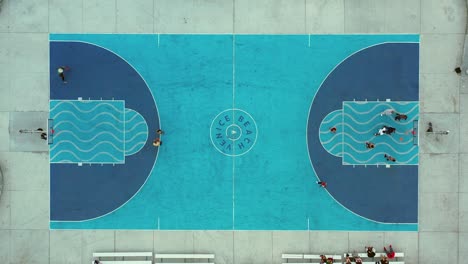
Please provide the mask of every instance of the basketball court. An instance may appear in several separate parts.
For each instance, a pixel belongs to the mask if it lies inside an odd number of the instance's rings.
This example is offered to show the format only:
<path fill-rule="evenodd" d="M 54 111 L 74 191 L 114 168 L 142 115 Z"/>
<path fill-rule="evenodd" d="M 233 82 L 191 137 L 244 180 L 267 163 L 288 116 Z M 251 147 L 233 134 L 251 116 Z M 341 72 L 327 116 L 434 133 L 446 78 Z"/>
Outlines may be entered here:
<path fill-rule="evenodd" d="M 220 35 L 98 34 L 94 35 L 52 34 L 50 38 L 50 105 L 49 128 L 54 134 L 49 138 L 50 156 L 51 215 L 50 228 L 55 229 L 261 230 L 371 230 L 414 231 L 418 229 L 419 35 Z M 380 113 L 389 108 L 406 115 L 408 119 L 398 121 Z M 381 126 L 393 126 L 397 131 L 390 135 L 374 136 Z M 66 84 L 55 74 L 59 66 L 66 66 Z M 327 189 L 321 188 L 315 181 L 327 181 Z M 153 140 L 159 137 L 164 144 L 154 147 Z M 374 142 L 375 148 L 367 150 L 365 142 Z M 395 157 L 395 162 L 385 160 L 384 155 Z M 165 131 L 163 135 L 156 135 L 157 128 Z"/>

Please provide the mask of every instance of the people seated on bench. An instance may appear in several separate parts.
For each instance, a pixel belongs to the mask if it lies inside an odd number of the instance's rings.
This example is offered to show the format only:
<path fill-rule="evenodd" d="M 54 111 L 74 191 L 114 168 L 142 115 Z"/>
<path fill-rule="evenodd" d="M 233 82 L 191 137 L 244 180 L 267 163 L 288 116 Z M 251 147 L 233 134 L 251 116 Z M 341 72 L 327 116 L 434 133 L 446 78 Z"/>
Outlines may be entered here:
<path fill-rule="evenodd" d="M 387 256 L 382 255 L 381 257 L 380 264 L 389 264 L 389 260 L 388 260 Z"/>
<path fill-rule="evenodd" d="M 355 261 L 354 257 L 350 257 L 349 254 L 346 254 L 345 263 L 348 264 L 353 263 L 351 262 Z"/>
<path fill-rule="evenodd" d="M 361 258 L 358 256 L 356 257 L 355 258 L 355 263 L 358 264 L 362 264 L 363 263 Z"/>
<path fill-rule="evenodd" d="M 389 245 L 390 250 L 388 251 L 386 247 L 384 247 L 384 250 L 387 255 L 387 256 L 389 259 L 393 259 L 395 257 L 395 253 L 392 247 L 392 245 Z"/>
<path fill-rule="evenodd" d="M 362 259 L 358 256 L 360 255 L 353 256 L 349 256 L 349 254 L 346 254 L 345 263 L 352 263 L 354 262 L 359 264 L 360 263 L 362 264 Z"/>
<path fill-rule="evenodd" d="M 321 260 L 320 263 L 323 264 L 330 264 L 334 263 L 333 260 L 333 258 L 331 257 L 328 258 L 324 255 L 320 255 Z"/>
<path fill-rule="evenodd" d="M 376 253 L 375 254 L 375 250 L 372 246 L 368 246 L 367 248 L 366 246 L 367 255 L 370 259 L 371 258 L 375 257 Z"/>
<path fill-rule="evenodd" d="M 363 262 L 361 258 L 360 259 L 359 255 L 355 254 L 357 256 L 349 256 L 349 254 L 346 254 L 345 264 L 346 263 L 351 263 L 355 262 L 357 264 L 362 264 Z"/>

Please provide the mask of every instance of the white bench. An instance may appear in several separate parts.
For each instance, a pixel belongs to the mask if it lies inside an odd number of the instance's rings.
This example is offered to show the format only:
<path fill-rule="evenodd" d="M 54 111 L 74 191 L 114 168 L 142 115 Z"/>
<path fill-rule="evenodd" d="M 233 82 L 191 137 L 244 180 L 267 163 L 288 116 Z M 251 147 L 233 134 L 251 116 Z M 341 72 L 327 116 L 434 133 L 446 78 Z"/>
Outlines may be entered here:
<path fill-rule="evenodd" d="M 404 262 L 402 261 L 397 261 L 389 260 L 389 263 L 392 264 L 404 264 Z M 366 262 L 363 261 L 363 264 L 375 264 L 377 260 L 376 261 Z"/>
<path fill-rule="evenodd" d="M 152 252 L 100 252 L 96 253 L 93 253 L 93 258 L 99 260 L 100 263 L 105 264 L 152 264 Z"/>
<path fill-rule="evenodd" d="M 290 259 L 303 259 L 304 254 L 282 254 L 282 258 L 285 259 L 286 259 L 286 263 L 283 264 L 290 263 L 289 260 Z"/>
<path fill-rule="evenodd" d="M 320 255 L 304 254 L 304 259 L 321 259 Z M 339 255 L 331 255 L 323 254 L 327 257 L 326 258 L 332 257 L 334 261 L 341 260 L 341 256 Z"/>
<path fill-rule="evenodd" d="M 289 262 L 290 258 L 292 261 L 293 259 L 296 260 L 300 259 L 300 260 L 304 259 L 309 260 L 321 260 L 321 255 L 311 254 L 282 254 L 282 258 L 285 259 L 286 259 L 286 263 L 302 263 L 302 261 L 300 262 Z M 335 263 L 341 262 L 341 255 L 329 255 L 325 254 L 325 255 L 327 258 L 332 257 Z"/>
<path fill-rule="evenodd" d="M 146 260 L 110 260 L 99 260 L 99 263 L 102 264 L 152 264 L 152 261 Z M 92 263 L 94 264 L 94 260 Z"/>
<path fill-rule="evenodd" d="M 214 254 L 174 254 L 170 253 L 172 254 L 155 254 L 154 257 L 156 260 L 161 260 L 161 262 L 168 259 L 175 260 L 179 259 L 184 261 L 179 263 L 173 262 L 169 262 L 172 264 L 178 264 L 191 263 L 186 260 L 193 260 L 198 259 L 196 260 L 205 259 L 208 261 L 206 262 L 192 262 L 192 263 L 203 264 L 212 264 L 214 263 L 209 261 L 214 260 L 215 256 Z"/>

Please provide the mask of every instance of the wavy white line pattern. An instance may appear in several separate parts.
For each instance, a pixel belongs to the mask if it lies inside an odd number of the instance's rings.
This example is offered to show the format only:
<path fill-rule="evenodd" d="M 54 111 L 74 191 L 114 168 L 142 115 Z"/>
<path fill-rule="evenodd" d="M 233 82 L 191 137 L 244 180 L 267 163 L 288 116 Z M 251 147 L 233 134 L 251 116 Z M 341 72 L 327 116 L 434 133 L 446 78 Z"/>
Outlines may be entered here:
<path fill-rule="evenodd" d="M 124 163 L 125 157 L 124 118 L 125 108 L 124 101 L 67 101 L 54 100 L 50 102 L 50 117 L 54 120 L 55 126 L 54 143 L 50 147 L 50 162 L 55 163 Z"/>
<path fill-rule="evenodd" d="M 148 141 L 148 126 L 142 115 L 135 111 L 131 109 L 126 108 L 125 111 L 125 155 L 127 156 L 132 155 L 140 151 L 145 145 Z"/>
<path fill-rule="evenodd" d="M 89 103 L 88 101 L 81 101 L 85 103 L 80 104 L 79 108 L 75 102 L 76 101 L 59 101 L 58 103 L 54 105 L 55 106 L 50 109 L 50 112 L 54 112 L 57 107 L 61 107 L 61 111 L 68 110 L 65 105 L 69 106 L 73 109 L 69 109 L 69 110 L 74 111 L 74 110 L 79 112 L 80 113 L 89 113 L 94 111 L 98 108 L 103 107 L 111 107 L 114 112 L 123 113 L 124 110 L 118 108 L 114 105 L 111 103 L 103 102 L 99 104 L 93 106 L 93 104 L 89 104 L 91 105 L 91 109 L 86 110 L 82 108 L 86 108 Z"/>
<path fill-rule="evenodd" d="M 346 108 L 347 107 L 355 113 L 355 114 L 360 115 L 365 115 L 371 113 L 375 113 L 376 111 L 380 114 L 381 113 L 387 109 L 391 108 L 396 110 L 396 112 L 400 112 L 397 110 L 405 108 L 406 105 L 408 105 L 408 102 L 405 103 L 397 102 L 390 104 L 391 103 L 370 102 L 367 103 L 370 104 L 375 104 L 372 108 L 368 110 L 360 111 L 354 108 L 362 108 L 362 106 L 367 104 L 358 104 L 353 107 L 353 105 L 349 103 L 346 103 L 342 105 Z M 409 115 L 413 110 L 418 109 L 418 105 L 415 105 L 412 109 L 407 112 L 404 113 L 408 115 Z M 399 113 L 403 113 L 402 111 Z"/>
<path fill-rule="evenodd" d="M 411 132 L 413 128 L 413 124 L 418 122 L 419 116 L 419 106 L 418 102 L 364 102 L 343 102 L 343 142 L 338 144 L 343 148 L 343 164 L 352 165 L 372 165 L 383 164 L 406 165 L 414 165 L 418 164 L 418 146 L 413 144 L 413 134 Z M 391 116 L 380 116 L 381 113 L 388 108 L 393 108 L 396 112 L 408 115 L 408 119 L 401 122 L 397 121 Z M 378 129 L 385 125 L 397 128 L 395 133 L 391 135 L 374 136 Z M 375 149 L 366 149 L 365 142 L 372 141 L 375 145 Z M 397 162 L 386 161 L 383 154 L 386 154 L 396 158 Z M 327 148 L 333 149 L 332 140 L 330 143 L 322 141 L 326 144 Z"/>
<path fill-rule="evenodd" d="M 55 115 L 51 115 L 51 118 L 55 120 L 55 119 L 59 119 L 60 116 L 64 114 L 67 114 L 72 115 L 73 118 L 78 121 L 83 122 L 91 122 L 98 118 L 99 118 L 103 115 L 106 115 L 111 118 L 115 121 L 121 123 L 123 123 L 123 121 L 119 119 L 114 115 L 110 112 L 102 112 L 97 114 L 93 116 L 93 118 L 89 120 L 83 119 L 77 116 L 74 112 L 67 110 L 63 111 L 61 111 Z"/>
<path fill-rule="evenodd" d="M 343 118 L 341 109 L 332 112 L 325 116 L 320 125 L 319 132 L 319 137 L 323 147 L 329 153 L 334 156 L 341 157 L 343 148 L 342 143 L 343 127 L 342 118 Z M 335 133 L 330 132 L 331 127 L 337 128 L 337 132 Z"/>
<path fill-rule="evenodd" d="M 82 139 L 81 142 L 83 142 L 87 143 L 95 140 L 99 137 L 104 135 L 112 137 L 117 141 L 121 143 L 123 143 L 123 140 L 117 137 L 113 134 L 108 131 L 101 131 L 93 136 L 92 138 L 86 140 Z M 62 130 L 64 131 L 60 131 L 54 134 L 54 137 L 57 137 L 61 135 L 69 133 L 70 134 L 74 137 L 77 138 L 79 137 L 73 131 L 67 130 Z M 52 148 L 56 147 L 56 145 L 55 144 Z"/>
<path fill-rule="evenodd" d="M 96 128 L 104 129 L 99 127 L 103 126 L 108 126 L 112 127 L 112 129 L 123 133 L 122 127 L 117 127 L 114 123 L 103 121 L 105 122 L 100 122 L 93 127 L 87 130 L 84 130 L 79 127 L 80 126 L 75 125 L 72 121 L 67 120 L 64 120 L 60 121 L 54 125 L 54 129 L 60 131 L 61 125 L 67 125 L 72 126 L 74 130 L 72 131 L 78 131 L 82 133 L 88 133 L 93 132 Z"/>

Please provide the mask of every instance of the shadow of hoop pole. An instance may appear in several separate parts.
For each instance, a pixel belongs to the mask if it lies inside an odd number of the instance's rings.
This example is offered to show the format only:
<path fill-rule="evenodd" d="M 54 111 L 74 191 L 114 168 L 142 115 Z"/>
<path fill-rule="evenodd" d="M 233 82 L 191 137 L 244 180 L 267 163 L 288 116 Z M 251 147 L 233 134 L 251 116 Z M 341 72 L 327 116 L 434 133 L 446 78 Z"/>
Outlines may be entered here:
<path fill-rule="evenodd" d="M 428 128 L 426 130 L 426 134 L 432 134 L 443 135 L 447 135 L 451 132 L 449 130 L 441 131 L 434 131 L 433 128 L 432 122 L 429 122 L 428 124 Z"/>

